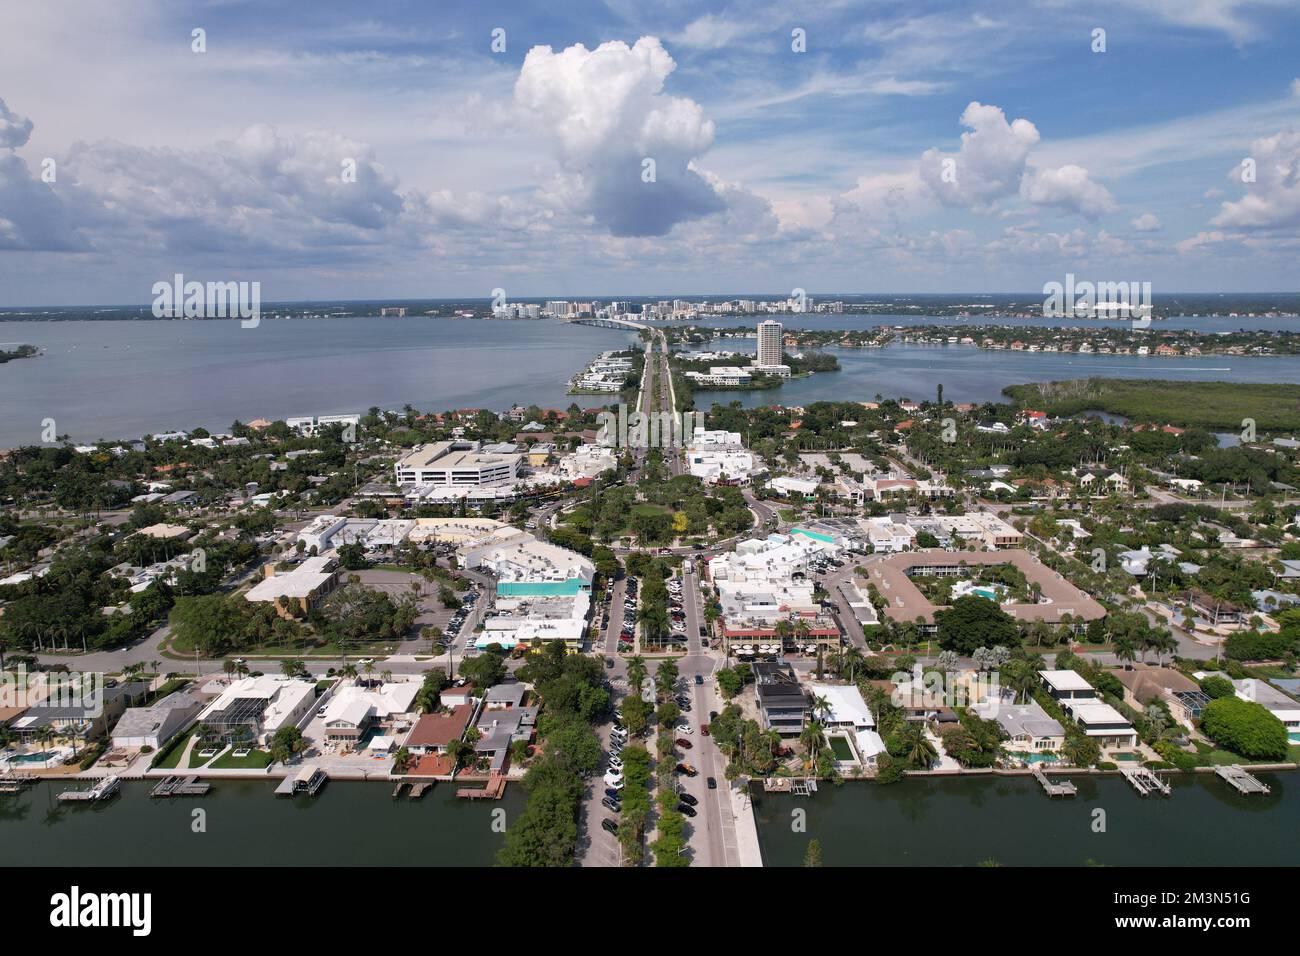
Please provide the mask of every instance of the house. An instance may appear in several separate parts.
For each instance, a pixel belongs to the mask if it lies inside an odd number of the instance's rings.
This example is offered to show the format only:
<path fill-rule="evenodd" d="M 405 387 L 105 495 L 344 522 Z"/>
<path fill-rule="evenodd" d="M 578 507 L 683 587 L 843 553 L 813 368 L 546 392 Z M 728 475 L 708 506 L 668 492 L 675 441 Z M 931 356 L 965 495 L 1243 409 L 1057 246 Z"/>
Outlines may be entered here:
<path fill-rule="evenodd" d="M 377 689 L 353 684 L 339 689 L 323 711 L 326 740 L 333 742 L 356 743 L 371 730 L 377 728 L 390 729 L 398 717 L 412 712 L 414 700 L 422 685 L 416 681 L 382 683 Z"/>
<path fill-rule="evenodd" d="M 1110 705 L 1098 700 L 1080 699 L 1062 702 L 1063 709 L 1080 727 L 1086 735 L 1092 738 L 1104 749 L 1131 749 L 1137 746 L 1137 733 L 1123 715 Z"/>
<path fill-rule="evenodd" d="M 177 734 L 188 728 L 202 708 L 202 700 L 194 690 L 179 690 L 147 707 L 134 707 L 126 709 L 111 732 L 111 744 L 114 749 L 139 749 L 147 747 L 158 751 Z"/>
<path fill-rule="evenodd" d="M 1096 691 L 1081 675 L 1072 670 L 1041 670 L 1039 675 L 1044 687 L 1052 698 L 1061 702 L 1077 700 L 1091 700 L 1096 698 Z"/>
<path fill-rule="evenodd" d="M 484 710 L 498 710 L 521 707 L 527 692 L 527 684 L 517 681 L 499 683 L 488 689 L 484 695 Z"/>
<path fill-rule="evenodd" d="M 148 691 L 148 682 L 136 681 L 103 686 L 65 684 L 45 687 L 45 696 L 9 722 L 9 729 L 22 741 L 33 741 L 47 728 L 60 736 L 74 736 L 83 739 L 104 735 L 133 701 L 143 698 Z"/>
<path fill-rule="evenodd" d="M 1005 699 L 994 699 L 982 702 L 973 708 L 980 717 L 996 721 L 1008 737 L 1007 749 L 1014 754 L 1054 753 L 1060 749 L 1065 739 L 1064 727 L 1053 718 L 1035 701 L 1031 700 L 1023 704 L 1017 704 Z"/>
<path fill-rule="evenodd" d="M 489 758 L 491 773 L 504 772 L 511 746 L 516 742 L 530 741 L 535 730 L 539 708 L 515 706 L 482 711 L 477 726 L 480 736 L 475 745 L 476 756 Z"/>
<path fill-rule="evenodd" d="M 774 730 L 783 735 L 797 735 L 801 733 L 810 713 L 810 695 L 800 684 L 792 668 L 786 664 L 763 662 L 757 662 L 751 665 L 754 673 L 756 694 L 762 725 L 765 730 Z"/>
<path fill-rule="evenodd" d="M 317 697 L 315 681 L 272 675 L 262 675 L 233 681 L 199 716 L 199 722 L 212 728 L 228 739 L 238 734 L 249 733 L 261 743 L 268 743 L 278 729 L 298 726 L 314 705 Z"/>
<path fill-rule="evenodd" d="M 466 703 L 455 706 L 446 714 L 425 714 L 418 719 L 407 737 L 404 745 L 411 754 L 422 755 L 432 753 L 445 753 L 451 743 L 461 739 L 474 716 L 475 709 L 473 704 Z"/>
<path fill-rule="evenodd" d="M 1197 683 L 1175 669 L 1136 663 L 1130 668 L 1111 668 L 1106 671 L 1114 676 L 1124 687 L 1124 702 L 1135 709 L 1141 711 L 1151 704 L 1162 700 L 1176 720 L 1190 728 L 1194 719 L 1198 718 L 1209 699 L 1200 689 Z"/>
<path fill-rule="evenodd" d="M 1284 724 L 1289 735 L 1294 743 L 1296 735 L 1300 735 L 1300 702 L 1281 692 L 1265 681 L 1257 678 L 1237 679 L 1232 680 L 1237 698 L 1257 703 L 1264 707 Z"/>
<path fill-rule="evenodd" d="M 1224 624 L 1237 624 L 1246 620 L 1247 614 L 1243 609 L 1228 601 L 1215 598 L 1204 591 L 1194 589 L 1187 592 L 1185 599 L 1197 617 L 1211 626 L 1218 626 Z"/>
<path fill-rule="evenodd" d="M 852 746 L 859 758 L 860 763 L 869 768 L 876 766 L 877 758 L 886 749 L 883 740 L 876 730 L 876 722 L 858 687 L 851 685 L 812 683 L 810 687 L 813 710 L 827 731 L 841 731 L 852 740 Z"/>
<path fill-rule="evenodd" d="M 442 707 L 453 708 L 464 705 L 477 703 L 474 685 L 468 682 L 460 685 L 448 687 L 439 692 L 439 701 Z"/>

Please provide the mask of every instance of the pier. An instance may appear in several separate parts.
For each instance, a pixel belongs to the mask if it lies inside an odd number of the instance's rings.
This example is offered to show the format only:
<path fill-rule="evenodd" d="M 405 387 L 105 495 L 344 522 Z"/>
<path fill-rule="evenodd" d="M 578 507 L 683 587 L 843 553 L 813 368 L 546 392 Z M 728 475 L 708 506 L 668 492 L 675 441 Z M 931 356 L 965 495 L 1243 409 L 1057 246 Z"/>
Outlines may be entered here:
<path fill-rule="evenodd" d="M 411 784 L 411 789 L 409 795 L 409 800 L 420 800 L 428 790 L 433 787 L 433 782 L 419 782 Z"/>
<path fill-rule="evenodd" d="M 1257 793 L 1266 794 L 1270 793 L 1270 788 L 1245 770 L 1240 765 L 1216 766 L 1215 774 L 1230 784 L 1241 794 L 1248 795 Z"/>
<path fill-rule="evenodd" d="M 394 788 L 392 794 L 392 798 L 395 800 L 399 798 L 403 792 L 410 784 L 406 781 L 399 781 Z"/>
<path fill-rule="evenodd" d="M 1040 768 L 1036 767 L 1032 771 L 1032 776 L 1039 782 L 1046 794 L 1050 797 L 1062 796 L 1067 797 L 1076 795 L 1077 791 L 1076 785 L 1071 781 L 1067 780 L 1054 782 L 1048 779 Z"/>
<path fill-rule="evenodd" d="M 492 773 L 485 788 L 460 788 L 456 792 L 457 798 L 476 799 L 501 799 L 505 793 L 506 779 L 504 775 L 497 773 Z"/>
<path fill-rule="evenodd" d="M 92 802 L 109 799 L 117 793 L 120 785 L 120 779 L 115 775 L 110 775 L 103 778 L 90 787 L 85 789 L 66 790 L 58 794 L 57 799 L 61 801 L 85 801 Z"/>
<path fill-rule="evenodd" d="M 1149 768 L 1143 767 L 1121 769 L 1121 773 L 1140 795 L 1146 796 L 1154 792 L 1167 796 L 1171 795 L 1171 787 Z"/>
<path fill-rule="evenodd" d="M 154 798 L 189 796 L 202 796 L 207 794 L 212 787 L 209 783 L 203 782 L 195 775 L 184 777 L 172 775 L 165 778 L 151 789 L 150 796 Z"/>
<path fill-rule="evenodd" d="M 37 778 L 33 774 L 12 772 L 0 776 L 0 793 L 9 794 L 21 792 L 27 786 L 35 782 Z"/>

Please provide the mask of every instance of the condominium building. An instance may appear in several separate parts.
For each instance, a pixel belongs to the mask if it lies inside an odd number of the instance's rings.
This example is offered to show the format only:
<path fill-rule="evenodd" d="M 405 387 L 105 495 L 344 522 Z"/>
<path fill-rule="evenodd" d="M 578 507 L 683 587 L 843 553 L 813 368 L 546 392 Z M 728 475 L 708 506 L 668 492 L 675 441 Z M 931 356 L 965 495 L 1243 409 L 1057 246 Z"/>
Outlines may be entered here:
<path fill-rule="evenodd" d="M 783 351 L 783 327 L 781 323 L 770 319 L 757 324 L 757 350 L 755 366 L 774 367 L 782 365 Z"/>

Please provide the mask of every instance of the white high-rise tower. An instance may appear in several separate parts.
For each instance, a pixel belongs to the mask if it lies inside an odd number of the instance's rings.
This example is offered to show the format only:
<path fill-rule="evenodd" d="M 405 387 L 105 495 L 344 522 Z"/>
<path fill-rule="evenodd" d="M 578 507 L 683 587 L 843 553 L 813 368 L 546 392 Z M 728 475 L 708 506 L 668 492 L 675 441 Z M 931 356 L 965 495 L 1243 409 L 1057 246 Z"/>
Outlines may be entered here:
<path fill-rule="evenodd" d="M 782 364 L 783 354 L 783 327 L 781 323 L 770 319 L 757 324 L 757 352 L 755 366 L 778 366 Z"/>

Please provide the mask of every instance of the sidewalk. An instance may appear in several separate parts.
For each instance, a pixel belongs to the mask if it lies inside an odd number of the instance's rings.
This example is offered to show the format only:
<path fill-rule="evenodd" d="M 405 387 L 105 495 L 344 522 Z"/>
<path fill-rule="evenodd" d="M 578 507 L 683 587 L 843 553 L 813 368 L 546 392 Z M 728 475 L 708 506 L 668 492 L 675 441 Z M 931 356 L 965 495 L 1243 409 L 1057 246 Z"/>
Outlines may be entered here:
<path fill-rule="evenodd" d="M 736 840 L 736 849 L 739 860 L 738 865 L 742 867 L 762 867 L 763 863 L 752 802 L 742 789 L 731 784 L 728 789 L 731 802 L 732 814 Z"/>

